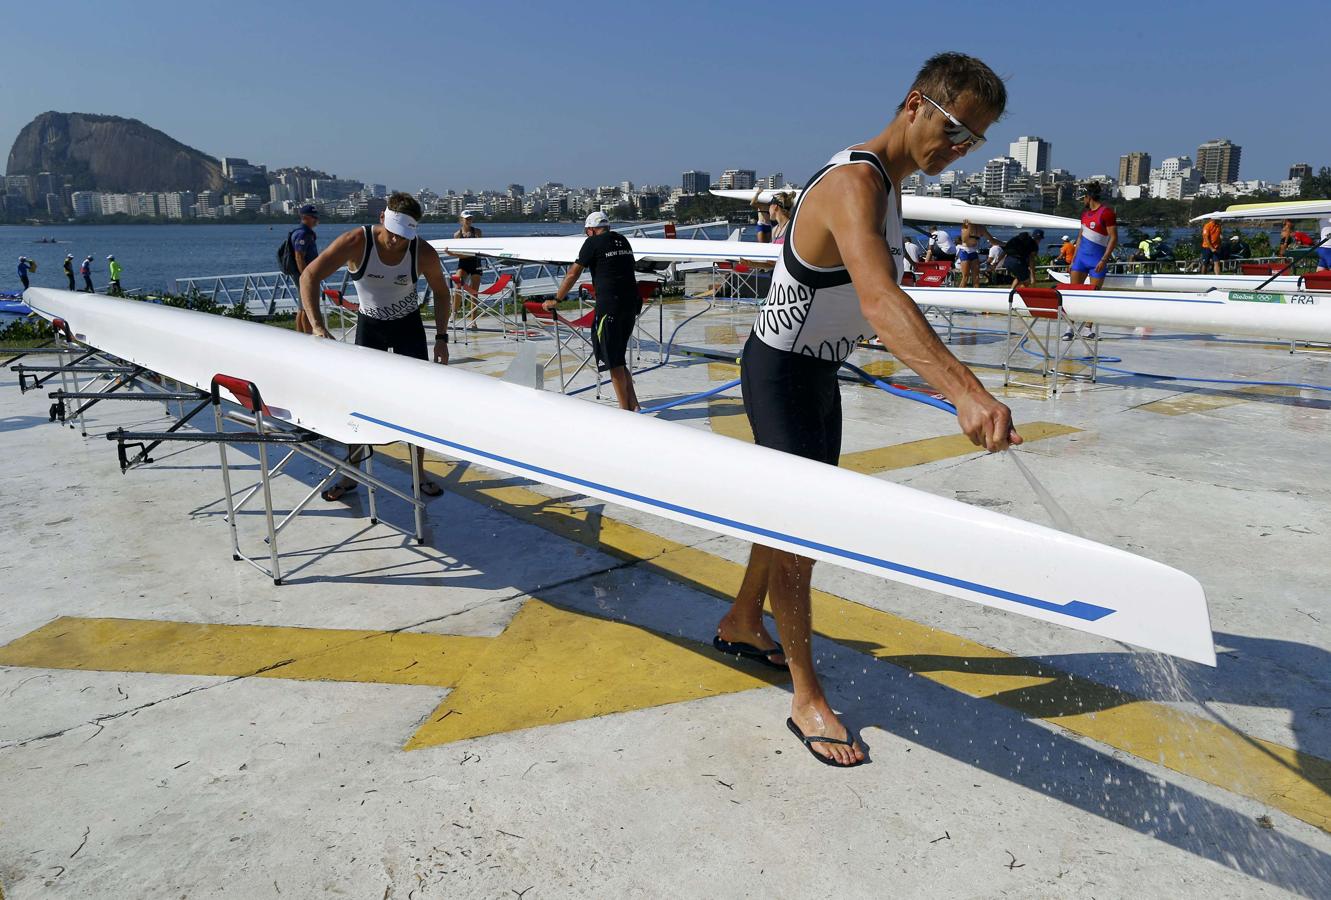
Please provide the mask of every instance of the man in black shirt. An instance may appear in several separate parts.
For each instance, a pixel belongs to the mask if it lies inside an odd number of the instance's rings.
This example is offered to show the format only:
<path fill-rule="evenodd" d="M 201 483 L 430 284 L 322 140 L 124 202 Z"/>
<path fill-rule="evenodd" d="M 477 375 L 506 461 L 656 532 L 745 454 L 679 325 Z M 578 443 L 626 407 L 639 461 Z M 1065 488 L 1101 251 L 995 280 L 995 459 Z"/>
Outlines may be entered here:
<path fill-rule="evenodd" d="M 595 315 L 592 343 L 600 371 L 608 371 L 620 408 L 637 412 L 639 406 L 630 372 L 626 363 L 626 349 L 642 304 L 635 273 L 633 252 L 627 238 L 609 229 L 609 220 L 603 212 L 593 212 L 586 218 L 584 230 L 588 237 L 581 248 L 576 262 L 570 266 L 554 298 L 542 304 L 545 309 L 552 310 L 568 295 L 584 270 L 590 270 L 595 294 Z"/>
<path fill-rule="evenodd" d="M 1039 248 L 1039 242 L 1044 236 L 1043 230 L 1036 229 L 1032 234 L 1023 231 L 1005 243 L 1004 248 L 1006 256 L 1003 265 L 1013 276 L 1015 284 L 1030 285 L 1034 283 L 1035 266 Z"/>

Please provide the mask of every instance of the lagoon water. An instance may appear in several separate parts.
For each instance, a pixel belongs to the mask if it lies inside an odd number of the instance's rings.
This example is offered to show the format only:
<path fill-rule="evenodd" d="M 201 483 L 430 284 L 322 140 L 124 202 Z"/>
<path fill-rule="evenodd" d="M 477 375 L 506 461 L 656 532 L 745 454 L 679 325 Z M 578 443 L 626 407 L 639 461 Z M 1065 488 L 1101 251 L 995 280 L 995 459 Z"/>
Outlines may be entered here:
<path fill-rule="evenodd" d="M 66 253 L 74 253 L 78 286 L 77 265 L 90 253 L 93 257 L 93 281 L 98 290 L 104 290 L 108 280 L 107 255 L 113 253 L 124 268 L 122 283 L 125 289 L 173 290 L 176 278 L 277 271 L 276 250 L 289 227 L 281 225 L 208 224 L 204 225 L 84 225 L 0 226 L 0 261 L 8 260 L 0 274 L 0 291 L 21 290 L 16 271 L 19 255 L 38 261 L 38 271 L 29 277 L 33 286 L 66 288 L 62 264 Z M 575 234 L 581 231 L 576 223 L 484 223 L 481 230 L 490 235 Z M 427 239 L 450 237 L 456 229 L 456 223 L 426 223 L 420 231 Z M 319 246 L 326 247 L 336 236 L 356 225 L 330 223 L 318 228 Z M 35 243 L 42 238 L 55 238 L 56 244 Z"/>

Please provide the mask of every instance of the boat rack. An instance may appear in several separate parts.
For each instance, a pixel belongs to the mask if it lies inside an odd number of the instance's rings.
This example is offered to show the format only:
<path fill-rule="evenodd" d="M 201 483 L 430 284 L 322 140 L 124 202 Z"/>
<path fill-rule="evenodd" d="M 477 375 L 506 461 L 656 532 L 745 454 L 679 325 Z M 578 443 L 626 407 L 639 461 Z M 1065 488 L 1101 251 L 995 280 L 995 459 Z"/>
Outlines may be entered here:
<path fill-rule="evenodd" d="M 199 394 L 203 400 L 164 431 L 128 431 L 120 427 L 105 436 L 115 443 L 122 473 L 136 466 L 153 462 L 149 454 L 163 442 L 215 443 L 218 447 L 234 561 L 243 561 L 269 576 L 275 585 L 283 584 L 277 536 L 335 479 L 345 476 L 367 486 L 371 525 L 382 525 L 424 544 L 424 502 L 421 497 L 421 471 L 416 453 L 411 451 L 412 491 L 410 495 L 392 486 L 373 474 L 374 449 L 367 445 L 353 447 L 346 462 L 314 445 L 320 435 L 274 418 L 257 385 L 244 379 L 220 374 L 213 377 L 208 394 Z M 299 455 L 329 469 L 319 482 L 289 511 L 279 519 L 273 508 L 271 480 Z M 241 550 L 237 517 L 249 502 L 261 493 L 263 502 L 268 560 L 266 565 Z M 227 446 L 234 444 L 252 444 L 257 446 L 259 462 L 259 482 L 239 491 L 233 489 Z M 377 491 L 384 491 L 411 504 L 414 514 L 414 528 L 410 530 L 379 518 Z M 210 404 L 214 410 L 214 430 L 210 432 L 186 432 L 179 430 L 195 415 Z M 270 464 L 269 445 L 282 445 L 290 448 L 276 464 Z M 222 390 L 228 391 L 244 411 L 223 406 Z M 227 423 L 238 424 L 247 430 L 227 430 Z"/>
<path fill-rule="evenodd" d="M 57 318 L 53 322 L 57 338 L 42 347 L 16 349 L 19 355 L 59 355 L 67 360 L 63 365 L 12 365 L 22 391 L 37 389 L 59 376 L 61 388 L 51 391 L 50 421 L 73 426 L 77 419 L 83 437 L 88 437 L 85 412 L 94 405 L 107 401 L 176 403 L 176 417 L 165 430 L 146 431 L 117 428 L 104 436 L 115 443 L 121 472 L 154 462 L 151 453 L 164 442 L 214 443 L 218 446 L 234 560 L 247 562 L 282 585 L 278 536 L 333 480 L 344 476 L 367 486 L 370 525 L 382 524 L 422 544 L 425 540 L 420 464 L 416 453 L 411 451 L 412 492 L 397 489 L 374 474 L 374 449 L 367 445 L 353 446 L 345 461 L 315 445 L 322 436 L 274 417 L 254 382 L 221 374 L 214 376 L 208 392 L 178 383 L 173 391 L 163 386 L 164 377 L 75 340 L 66 322 Z M 271 482 L 299 454 L 328 470 L 292 509 L 279 517 L 273 508 Z M 239 513 L 261 493 L 266 523 L 267 565 L 241 550 L 238 523 Z M 226 447 L 236 444 L 255 444 L 259 462 L 259 482 L 237 491 L 232 488 L 232 469 Z M 379 491 L 394 495 L 412 506 L 414 517 L 411 529 L 379 519 Z M 184 430 L 185 426 L 211 405 L 214 411 L 214 431 Z M 274 464 L 270 464 L 269 446 L 284 445 L 288 452 Z M 236 400 L 224 403 L 223 390 Z"/>

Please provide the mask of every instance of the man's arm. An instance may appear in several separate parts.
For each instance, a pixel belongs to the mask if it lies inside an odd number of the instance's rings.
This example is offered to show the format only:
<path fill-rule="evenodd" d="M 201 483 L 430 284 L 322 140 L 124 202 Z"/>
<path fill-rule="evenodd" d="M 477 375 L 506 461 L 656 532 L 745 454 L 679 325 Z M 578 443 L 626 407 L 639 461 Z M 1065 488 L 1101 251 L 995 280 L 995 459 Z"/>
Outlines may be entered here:
<path fill-rule="evenodd" d="M 1100 261 L 1096 267 L 1096 271 L 1102 273 L 1105 271 L 1108 261 L 1112 259 L 1112 254 L 1118 244 L 1118 230 L 1116 225 L 1111 225 L 1106 228 L 1109 237 L 1109 241 L 1102 256 Z"/>
<path fill-rule="evenodd" d="M 897 359 L 917 373 L 955 404 L 961 430 L 975 443 L 993 452 L 1022 441 L 1013 427 L 1010 410 L 987 391 L 971 371 L 944 346 L 912 299 L 895 283 L 896 264 L 880 230 L 886 202 L 878 175 L 866 166 L 850 166 L 833 171 L 822 181 L 824 196 L 835 196 L 836 202 L 820 204 L 818 194 L 813 194 L 814 226 L 824 225 L 851 276 L 866 319 Z M 810 205 L 806 200 L 805 215 L 809 215 Z"/>
<path fill-rule="evenodd" d="M 584 270 L 580 263 L 574 262 L 569 267 L 553 299 L 545 301 L 542 305 L 545 310 L 552 310 L 565 299 Z"/>
<path fill-rule="evenodd" d="M 439 255 L 422 238 L 418 245 L 418 269 L 425 279 L 435 298 L 435 333 L 433 357 L 435 362 L 446 365 L 449 360 L 447 329 L 451 308 L 451 293 Z"/>
<path fill-rule="evenodd" d="M 301 304 L 312 327 L 312 333 L 317 337 L 331 338 L 331 334 L 327 331 L 320 310 L 320 286 L 322 281 L 329 277 L 341 267 L 360 260 L 364 252 L 364 229 L 354 228 L 345 232 L 337 238 L 302 271 L 299 279 Z"/>

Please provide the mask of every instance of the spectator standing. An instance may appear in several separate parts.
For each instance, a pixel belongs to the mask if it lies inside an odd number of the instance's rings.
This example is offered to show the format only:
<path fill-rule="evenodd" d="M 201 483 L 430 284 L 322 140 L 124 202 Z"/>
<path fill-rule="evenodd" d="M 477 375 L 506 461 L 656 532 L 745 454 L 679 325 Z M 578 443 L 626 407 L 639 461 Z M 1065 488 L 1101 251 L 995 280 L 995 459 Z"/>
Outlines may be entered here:
<path fill-rule="evenodd" d="M 1220 275 L 1220 256 L 1222 232 L 1218 220 L 1212 218 L 1207 221 L 1202 230 L 1201 249 L 1201 271 L 1204 271 L 1209 263 L 1214 275 Z"/>
<path fill-rule="evenodd" d="M 319 222 L 319 212 L 317 207 L 312 204 L 305 204 L 299 208 L 300 223 L 298 227 L 289 233 L 288 238 L 290 242 L 297 283 L 306 268 L 318 255 L 317 235 L 315 229 Z M 313 334 L 313 327 L 303 307 L 298 306 L 295 318 L 296 331 L 303 334 Z"/>
<path fill-rule="evenodd" d="M 89 256 L 85 257 L 80 266 L 80 273 L 84 281 L 83 292 L 94 293 L 95 291 L 91 278 L 91 273 L 93 258 L 90 254 Z"/>
<path fill-rule="evenodd" d="M 114 255 L 107 255 L 110 282 L 108 288 L 108 294 L 112 296 L 123 296 L 123 291 L 121 283 L 121 277 L 123 270 L 122 266 L 116 259 Z"/>
<path fill-rule="evenodd" d="M 73 254 L 67 254 L 63 263 L 63 269 L 66 275 L 68 282 L 68 290 L 73 291 L 76 289 L 76 285 L 74 273 L 74 259 Z"/>

